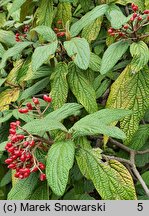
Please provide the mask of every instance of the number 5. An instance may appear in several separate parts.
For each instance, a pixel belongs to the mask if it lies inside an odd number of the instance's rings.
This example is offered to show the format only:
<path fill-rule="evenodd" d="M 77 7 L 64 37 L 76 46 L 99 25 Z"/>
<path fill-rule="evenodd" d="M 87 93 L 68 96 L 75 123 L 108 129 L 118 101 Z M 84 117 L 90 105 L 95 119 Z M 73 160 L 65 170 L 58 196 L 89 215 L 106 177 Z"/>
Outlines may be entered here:
<path fill-rule="evenodd" d="M 138 209 L 138 211 L 142 211 L 143 209 L 143 203 L 138 203 L 137 211 Z"/>

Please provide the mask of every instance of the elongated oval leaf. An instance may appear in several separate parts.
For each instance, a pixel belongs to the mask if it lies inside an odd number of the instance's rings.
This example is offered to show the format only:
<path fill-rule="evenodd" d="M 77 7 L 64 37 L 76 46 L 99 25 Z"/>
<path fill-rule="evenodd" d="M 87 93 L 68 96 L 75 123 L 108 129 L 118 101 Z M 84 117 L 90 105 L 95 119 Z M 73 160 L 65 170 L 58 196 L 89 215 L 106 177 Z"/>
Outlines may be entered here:
<path fill-rule="evenodd" d="M 102 16 L 103 15 L 104 15 L 108 8 L 108 5 L 104 4 L 103 5 L 97 6 L 92 10 L 86 14 L 78 21 L 72 25 L 70 30 L 72 37 L 77 36 L 82 29 L 87 25 L 89 24 L 97 18 Z"/>
<path fill-rule="evenodd" d="M 135 43 L 135 42 L 131 44 L 130 49 L 131 54 L 133 58 L 132 62 L 131 63 L 131 68 L 134 74 L 135 73 L 139 71 L 145 66 L 146 66 L 149 60 L 149 49 L 147 45 L 142 41 L 137 42 L 139 43 Z"/>
<path fill-rule="evenodd" d="M 34 31 L 35 31 L 42 36 L 44 40 L 49 42 L 53 42 L 57 40 L 56 34 L 54 32 L 50 27 L 42 25 L 43 26 L 38 26 L 35 28 L 31 30 Z"/>
<path fill-rule="evenodd" d="M 56 41 L 52 43 L 44 46 L 37 47 L 34 52 L 32 56 L 32 67 L 33 71 L 35 71 L 45 62 L 50 58 L 50 56 L 54 54 L 57 48 L 57 46 L 58 42 Z"/>
<path fill-rule="evenodd" d="M 5 64 L 8 58 L 9 58 L 20 53 L 27 47 L 33 43 L 31 42 L 18 42 L 16 45 L 6 51 L 3 56 L 2 59 L 0 66 L 0 70 L 1 69 L 6 66 L 5 65 Z"/>
<path fill-rule="evenodd" d="M 23 2 L 24 4 L 26 0 L 14 0 L 9 12 L 9 15 L 7 16 L 9 16 L 13 13 L 19 9 L 20 9 L 20 8 L 23 4 Z"/>
<path fill-rule="evenodd" d="M 121 58 L 123 55 L 127 50 L 130 44 L 128 43 L 130 42 L 123 41 L 119 41 L 115 43 L 114 43 L 108 47 L 108 48 L 105 52 L 102 59 L 100 71 L 101 74 L 105 74 L 110 71 Z"/>
<path fill-rule="evenodd" d="M 74 38 L 69 41 L 64 42 L 64 46 L 67 52 L 67 53 L 72 59 L 77 66 L 82 69 L 85 70 L 88 68 L 90 60 L 90 48 L 88 42 L 87 43 L 86 39 L 82 38 Z"/>
<path fill-rule="evenodd" d="M 50 93 L 53 99 L 53 103 L 54 109 L 57 109 L 61 107 L 66 101 L 68 93 L 68 85 L 67 81 L 66 76 L 68 72 L 68 67 L 66 63 L 61 62 L 59 63 L 58 63 L 55 69 L 55 72 L 52 74 L 51 79 L 51 93 Z"/>
<path fill-rule="evenodd" d="M 52 190 L 56 195 L 61 196 L 64 194 L 67 184 L 68 181 L 69 171 L 72 167 L 73 166 L 74 158 L 75 147 L 73 142 L 71 141 L 64 141 L 62 142 L 58 142 L 54 144 L 53 144 L 48 153 L 46 168 L 46 174 L 48 183 Z"/>
<path fill-rule="evenodd" d="M 99 194 L 101 195 L 102 199 L 109 200 L 134 200 L 136 199 L 136 195 L 134 186 L 132 178 L 130 174 L 126 168 L 120 163 L 118 161 L 112 160 L 108 164 L 104 164 L 101 160 L 101 151 L 97 149 L 81 149 L 77 152 L 76 156 L 77 162 L 82 173 L 84 175 L 93 182 L 94 185 Z"/>
<path fill-rule="evenodd" d="M 96 112 L 98 108 L 97 109 L 96 96 L 95 91 L 88 80 L 87 80 L 85 76 L 84 71 L 81 70 L 72 63 L 69 66 L 68 81 L 70 88 L 73 93 L 76 97 L 78 101 L 82 104 L 89 113 Z"/>

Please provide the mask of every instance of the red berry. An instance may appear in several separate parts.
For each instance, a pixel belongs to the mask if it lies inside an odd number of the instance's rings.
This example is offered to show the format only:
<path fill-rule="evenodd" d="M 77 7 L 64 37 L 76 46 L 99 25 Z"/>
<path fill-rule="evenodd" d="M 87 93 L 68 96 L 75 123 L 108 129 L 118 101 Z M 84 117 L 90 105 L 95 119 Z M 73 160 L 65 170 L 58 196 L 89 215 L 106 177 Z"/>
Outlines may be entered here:
<path fill-rule="evenodd" d="M 15 150 L 14 153 L 17 157 L 20 157 L 22 154 L 20 150 Z"/>
<path fill-rule="evenodd" d="M 43 170 L 45 169 L 45 165 L 43 163 L 39 162 L 39 167 L 42 171 Z"/>
<path fill-rule="evenodd" d="M 57 23 L 58 24 L 62 24 L 62 20 L 58 20 Z"/>
<path fill-rule="evenodd" d="M 138 16 L 137 13 L 134 13 L 133 16 L 134 19 Z"/>
<path fill-rule="evenodd" d="M 128 26 L 127 24 L 123 26 L 124 29 L 128 29 L 129 28 L 129 24 Z"/>
<path fill-rule="evenodd" d="M 33 109 L 33 108 L 31 103 L 27 103 L 26 105 L 30 111 L 31 110 Z"/>
<path fill-rule="evenodd" d="M 41 173 L 40 176 L 40 180 L 42 181 L 46 180 L 46 175 L 43 173 Z"/>
<path fill-rule="evenodd" d="M 49 96 L 45 95 L 43 97 L 44 101 L 49 102 L 49 104 L 52 100 L 53 99 Z"/>
<path fill-rule="evenodd" d="M 28 160 L 32 158 L 32 155 L 30 153 L 26 153 L 26 159 Z"/>
<path fill-rule="evenodd" d="M 16 125 L 18 126 L 22 123 L 20 121 L 16 121 Z"/>
<path fill-rule="evenodd" d="M 33 140 L 31 140 L 29 145 L 31 146 L 29 147 L 34 147 L 35 143 L 35 141 Z"/>
<path fill-rule="evenodd" d="M 19 157 L 18 156 L 14 154 L 14 155 L 11 156 L 12 159 L 15 160 Z M 14 153 L 14 152 L 13 151 L 13 153 Z"/>
<path fill-rule="evenodd" d="M 9 158 L 5 160 L 6 165 L 7 164 L 11 164 L 13 161 L 13 159 L 11 158 Z"/>
<path fill-rule="evenodd" d="M 19 179 L 23 179 L 25 177 L 21 174 L 19 174 Z"/>
<path fill-rule="evenodd" d="M 17 137 L 18 140 L 22 140 L 26 137 L 22 134 L 18 134 Z"/>
<path fill-rule="evenodd" d="M 13 153 L 15 149 L 12 145 L 12 147 L 10 147 L 7 151 L 11 153 Z"/>
<path fill-rule="evenodd" d="M 34 104 L 36 105 L 40 103 L 38 99 L 38 98 L 33 97 L 33 99 L 32 99 Z"/>
<path fill-rule="evenodd" d="M 142 17 L 140 16 L 137 18 L 140 22 L 142 19 Z"/>
<path fill-rule="evenodd" d="M 30 173 L 26 172 L 24 174 L 24 178 L 25 178 L 29 177 Z"/>
<path fill-rule="evenodd" d="M 133 10 L 134 11 L 138 11 L 138 6 L 137 5 L 132 8 Z"/>
<path fill-rule="evenodd" d="M 32 171 L 33 172 L 34 172 L 38 171 L 38 167 L 34 167 Z"/>
<path fill-rule="evenodd" d="M 24 108 L 17 110 L 21 113 L 28 113 L 29 109 L 28 111 L 28 108 Z"/>
<path fill-rule="evenodd" d="M 149 10 L 145 10 L 144 13 L 145 14 L 149 14 Z"/>
<path fill-rule="evenodd" d="M 57 32 L 57 37 L 61 37 L 65 36 L 65 32 L 59 32 L 58 34 Z"/>
<path fill-rule="evenodd" d="M 19 178 L 20 173 L 18 172 L 16 172 L 14 176 L 17 178 Z"/>
<path fill-rule="evenodd" d="M 59 29 L 58 28 L 54 28 L 55 33 L 56 32 L 59 32 Z"/>
<path fill-rule="evenodd" d="M 132 16 L 130 19 L 130 21 L 134 21 L 134 17 Z"/>
<path fill-rule="evenodd" d="M 24 153 L 22 156 L 21 154 L 20 160 L 23 162 L 27 161 L 26 160 L 26 155 Z"/>
<path fill-rule="evenodd" d="M 17 142 L 17 135 L 13 135 L 11 138 L 12 143 L 13 142 Z"/>
<path fill-rule="evenodd" d="M 11 128 L 9 131 L 9 134 L 13 135 L 16 134 L 16 130 Z"/>
<path fill-rule="evenodd" d="M 111 28 L 109 29 L 108 30 L 109 35 L 110 34 L 113 33 L 113 29 Z"/>
<path fill-rule="evenodd" d="M 16 164 L 12 163 L 9 165 L 8 164 L 8 168 L 11 169 L 15 169 L 16 168 Z"/>
<path fill-rule="evenodd" d="M 27 147 L 29 144 L 28 140 L 27 142 L 26 140 L 23 144 L 24 147 Z"/>
<path fill-rule="evenodd" d="M 10 142 L 9 141 L 6 145 L 8 148 L 12 147 L 12 143 Z"/>
<path fill-rule="evenodd" d="M 18 37 L 21 35 L 18 33 L 16 33 L 15 36 Z"/>
<path fill-rule="evenodd" d="M 15 129 L 16 129 L 17 125 L 16 122 L 11 122 L 10 124 L 10 128 Z"/>

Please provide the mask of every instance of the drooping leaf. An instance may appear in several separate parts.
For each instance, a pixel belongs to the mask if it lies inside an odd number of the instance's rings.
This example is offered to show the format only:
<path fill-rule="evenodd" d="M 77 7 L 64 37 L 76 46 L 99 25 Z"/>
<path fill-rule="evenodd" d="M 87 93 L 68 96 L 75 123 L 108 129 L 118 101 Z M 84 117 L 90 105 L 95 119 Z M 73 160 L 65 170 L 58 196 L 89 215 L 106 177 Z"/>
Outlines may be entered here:
<path fill-rule="evenodd" d="M 0 64 L 0 68 L 1 70 L 4 66 L 5 68 L 5 66 L 7 59 L 15 55 L 19 54 L 27 47 L 33 43 L 31 42 L 20 42 L 18 43 L 14 46 L 6 51 L 3 56 L 2 59 L 2 60 Z"/>
<path fill-rule="evenodd" d="M 37 187 L 32 193 L 30 197 L 29 196 L 28 200 L 48 200 L 49 198 L 49 194 L 46 180 L 45 182 L 41 182 L 43 183 L 38 186 Z"/>
<path fill-rule="evenodd" d="M 11 7 L 9 11 L 9 15 L 8 16 L 12 15 L 12 13 L 16 12 L 19 8 L 20 10 L 20 8 L 23 4 L 23 2 L 24 4 L 26 0 L 14 0 Z"/>
<path fill-rule="evenodd" d="M 57 11 L 55 19 L 56 25 L 59 29 L 60 25 L 61 27 L 65 27 L 65 26 L 68 21 L 71 22 L 72 16 L 72 14 L 71 9 L 72 11 L 71 3 L 67 2 L 59 2 L 58 6 L 57 7 Z M 62 22 L 62 24 L 58 24 L 57 21 L 58 21 L 61 20 Z"/>
<path fill-rule="evenodd" d="M 7 142 L 6 141 L 1 143 L 0 144 L 0 152 L 5 151 L 5 147 Z"/>
<path fill-rule="evenodd" d="M 64 42 L 64 46 L 67 52 L 67 53 L 72 59 L 77 66 L 82 69 L 85 70 L 88 68 L 90 60 L 90 50 L 88 42 L 83 38 L 74 38 L 69 41 Z"/>
<path fill-rule="evenodd" d="M 23 22 L 26 18 L 27 16 L 31 16 L 34 12 L 34 10 L 36 6 L 35 2 L 34 2 L 31 0 L 27 0 L 22 4 L 20 14 L 20 22 Z"/>
<path fill-rule="evenodd" d="M 17 180 L 16 184 L 13 187 L 10 191 L 8 195 L 8 200 L 26 200 L 30 197 L 37 185 L 38 181 L 38 177 L 36 173 L 32 173 L 29 177 L 23 180 Z"/>
<path fill-rule="evenodd" d="M 78 1 L 80 2 L 82 9 L 85 11 L 83 12 L 88 12 L 92 4 L 92 1 L 90 0 L 82 0 L 84 1 L 80 0 Z"/>
<path fill-rule="evenodd" d="M 62 107 L 48 114 L 46 117 L 47 121 L 48 119 L 50 120 L 51 118 L 56 120 L 57 121 L 61 121 L 66 118 L 72 115 L 78 115 L 80 113 L 80 109 L 83 107 L 79 104 L 75 103 L 65 103 Z"/>
<path fill-rule="evenodd" d="M 56 41 L 52 43 L 44 46 L 37 47 L 34 52 L 32 56 L 32 67 L 33 71 L 36 71 L 44 62 L 48 61 L 49 58 L 50 60 L 51 54 L 52 56 L 55 52 L 57 48 L 58 42 Z"/>
<path fill-rule="evenodd" d="M 121 58 L 123 55 L 127 50 L 130 44 L 128 43 L 130 42 L 125 41 L 121 41 L 123 40 L 116 42 L 109 46 L 105 52 L 102 59 L 100 71 L 101 74 L 105 74 L 110 71 Z"/>
<path fill-rule="evenodd" d="M 50 93 L 53 99 L 53 103 L 54 109 L 60 108 L 66 101 L 68 93 L 68 85 L 66 77 L 68 72 L 68 67 L 66 63 L 61 62 L 59 63 L 58 63 L 55 69 L 55 72 L 52 74 L 51 79 L 51 93 Z"/>
<path fill-rule="evenodd" d="M 127 21 L 127 19 L 122 12 L 119 7 L 114 4 L 111 4 L 108 9 L 106 13 L 107 18 L 111 23 L 112 28 L 117 29 L 121 28 L 123 24 L 125 24 Z"/>
<path fill-rule="evenodd" d="M 83 37 L 90 43 L 95 40 L 97 39 L 95 38 L 97 38 L 100 31 L 101 26 L 103 18 L 101 17 L 98 18 L 85 27 L 82 32 L 82 37 Z"/>
<path fill-rule="evenodd" d="M 1 180 L 0 183 L 0 187 L 3 187 L 11 182 L 11 170 L 9 170 L 4 176 Z"/>
<path fill-rule="evenodd" d="M 89 12 L 84 15 L 80 20 L 76 22 L 72 25 L 70 30 L 72 37 L 73 37 L 77 36 L 82 29 L 96 19 L 102 16 L 103 15 L 104 15 L 108 8 L 108 5 L 105 4 L 97 6 Z"/>
<path fill-rule="evenodd" d="M 44 78 L 25 90 L 26 91 L 23 91 L 19 98 L 20 101 L 24 99 L 28 98 L 39 92 L 46 87 L 49 82 L 49 78 Z"/>
<path fill-rule="evenodd" d="M 73 167 L 75 148 L 74 143 L 71 141 L 62 141 L 54 144 L 53 144 L 48 153 L 46 167 L 46 172 L 47 180 L 49 185 L 52 190 L 56 195 L 61 196 L 64 194 L 68 182 L 69 170 Z"/>
<path fill-rule="evenodd" d="M 11 46 L 15 45 L 16 41 L 15 40 L 15 34 L 11 31 L 7 31 L 0 29 L 0 42 L 6 44 L 7 46 Z"/>
<path fill-rule="evenodd" d="M 37 14 L 36 12 L 37 18 L 37 24 L 40 25 L 50 26 L 50 28 L 53 20 L 54 13 L 53 6 L 53 0 L 40 0 L 40 4 L 37 10 Z"/>
<path fill-rule="evenodd" d="M 57 40 L 56 34 L 54 32 L 50 27 L 42 25 L 43 26 L 38 26 L 31 30 L 34 31 L 35 31 L 42 36 L 44 40 L 49 42 L 53 42 Z"/>
<path fill-rule="evenodd" d="M 148 108 L 149 104 L 148 98 L 149 92 L 149 71 L 147 70 L 141 71 L 134 75 L 131 70 L 130 66 L 128 66 L 120 75 L 117 80 L 113 83 L 106 107 L 109 108 L 116 108 L 131 109 L 133 112 L 133 114 L 124 118 L 121 122 L 121 129 L 126 133 L 127 137 L 126 143 L 129 144 L 134 134 L 137 130 L 139 125 L 139 123 Z"/>
<path fill-rule="evenodd" d="M 96 98 L 95 92 L 89 81 L 87 79 L 85 75 L 85 72 L 81 70 L 76 66 L 72 63 L 69 64 L 68 82 L 71 90 L 77 99 L 85 108 L 89 113 L 95 112 L 97 111 L 97 107 Z"/>
<path fill-rule="evenodd" d="M 112 160 L 109 161 L 109 165 L 101 161 L 101 150 L 99 149 L 90 149 L 92 150 L 84 149 L 79 149 L 76 155 L 77 162 L 82 174 L 86 176 L 86 178 L 92 180 L 93 183 L 96 189 L 102 198 L 102 199 L 109 200 L 132 200 L 136 199 L 135 189 L 134 187 L 132 178 L 130 174 L 126 168 L 120 163 L 118 161 Z"/>
<path fill-rule="evenodd" d="M 23 126 L 23 128 L 32 134 L 34 134 L 38 135 L 42 133 L 45 133 L 47 131 L 57 130 L 61 130 L 66 132 L 67 130 L 63 125 L 63 124 L 54 119 L 47 120 L 47 118 L 46 118 L 39 120 L 37 119 L 30 122 L 29 122 Z"/>
<path fill-rule="evenodd" d="M 0 117 L 0 124 L 5 122 L 9 120 L 12 116 L 12 112 L 6 114 L 2 117 Z"/>
<path fill-rule="evenodd" d="M 6 110 L 9 109 L 9 106 L 11 102 L 14 102 L 18 99 L 20 91 L 18 88 L 15 88 L 11 89 L 7 89 L 0 93 L 0 111 Z"/>
<path fill-rule="evenodd" d="M 133 58 L 132 62 L 131 63 L 131 71 L 132 69 L 133 73 L 135 73 L 139 71 L 145 66 L 146 66 L 149 60 L 149 49 L 147 45 L 142 41 L 140 41 L 136 43 L 135 42 L 131 44 L 130 49 L 131 54 Z"/>

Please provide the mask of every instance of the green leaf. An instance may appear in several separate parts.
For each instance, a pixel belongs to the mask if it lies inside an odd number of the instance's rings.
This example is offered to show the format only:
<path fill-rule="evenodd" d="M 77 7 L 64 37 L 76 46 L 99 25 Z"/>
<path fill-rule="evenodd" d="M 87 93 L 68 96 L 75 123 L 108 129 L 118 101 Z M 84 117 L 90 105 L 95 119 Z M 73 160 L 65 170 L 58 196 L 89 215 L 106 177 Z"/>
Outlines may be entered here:
<path fill-rule="evenodd" d="M 77 36 L 82 29 L 96 19 L 100 17 L 105 14 L 105 13 L 107 10 L 109 6 L 105 4 L 102 4 L 104 5 L 97 6 L 89 12 L 84 15 L 80 20 L 76 22 L 72 25 L 70 30 L 72 37 L 73 37 Z"/>
<path fill-rule="evenodd" d="M 28 88 L 24 91 L 22 93 L 20 97 L 19 98 L 20 101 L 24 99 L 28 98 L 39 92 L 46 87 L 50 80 L 48 79 L 50 78 L 46 78 L 42 79 L 41 81 L 39 81 L 33 85 L 29 88 Z"/>
<path fill-rule="evenodd" d="M 133 112 L 133 114 L 124 118 L 121 122 L 121 128 L 125 133 L 127 137 L 126 144 L 129 144 L 134 134 L 138 129 L 140 120 L 142 119 L 145 113 L 149 106 L 148 95 L 149 97 L 149 72 L 148 70 L 140 71 L 139 73 L 133 74 L 130 68 L 130 66 L 128 66 L 120 75 L 117 80 L 113 83 L 109 97 L 107 101 L 107 103 L 106 107 L 108 108 L 112 108 L 131 109 Z"/>
<path fill-rule="evenodd" d="M 43 26 L 38 26 L 35 28 L 31 30 L 34 31 L 35 31 L 42 36 L 45 41 L 52 42 L 57 41 L 57 39 L 56 35 L 52 29 L 50 27 L 42 25 Z"/>
<path fill-rule="evenodd" d="M 4 176 L 1 180 L 0 183 L 0 187 L 3 187 L 11 182 L 12 178 L 11 180 L 12 174 L 10 169 Z"/>
<path fill-rule="evenodd" d="M 105 74 L 110 71 L 121 58 L 123 55 L 127 50 L 130 44 L 128 43 L 130 42 L 125 41 L 121 41 L 123 40 L 119 41 L 115 43 L 114 43 L 108 47 L 103 56 L 101 64 L 100 72 L 101 74 Z"/>
<path fill-rule="evenodd" d="M 68 93 L 68 85 L 66 77 L 68 72 L 68 67 L 66 63 L 61 62 L 56 65 L 55 72 L 52 74 L 51 79 L 51 93 L 50 93 L 53 99 L 53 105 L 54 109 L 58 109 L 59 108 L 66 102 Z"/>
<path fill-rule="evenodd" d="M 147 45 L 142 41 L 140 41 L 136 43 L 135 42 L 131 44 L 130 49 L 131 54 L 133 58 L 132 62 L 131 63 L 131 71 L 132 69 L 133 73 L 135 73 L 139 71 L 145 66 L 146 66 L 149 60 L 149 49 Z"/>
<path fill-rule="evenodd" d="M 59 27 L 64 27 L 68 21 L 71 22 L 72 16 L 72 11 L 71 13 L 72 8 L 70 3 L 68 2 L 60 2 L 57 7 L 57 11 L 55 19 L 56 25 L 59 29 Z M 60 20 L 62 21 L 62 24 L 57 24 L 57 21 Z"/>
<path fill-rule="evenodd" d="M 2 58 L 1 65 L 0 63 L 0 68 L 1 70 L 4 66 L 5 67 L 6 62 L 8 58 L 13 57 L 13 56 L 21 53 L 24 49 L 32 44 L 32 42 L 18 42 L 16 45 L 6 51 L 5 52 Z"/>
<path fill-rule="evenodd" d="M 14 0 L 10 9 L 9 12 L 8 16 L 12 15 L 12 13 L 16 12 L 19 8 L 20 10 L 20 7 L 24 4 L 26 0 Z"/>
<path fill-rule="evenodd" d="M 8 46 L 12 46 L 16 44 L 15 38 L 15 34 L 13 32 L 9 31 L 7 31 L 0 29 L 0 42 L 7 45 Z"/>
<path fill-rule="evenodd" d="M 69 170 L 72 168 L 74 160 L 75 147 L 73 142 L 71 141 L 62 141 L 54 144 L 53 144 L 48 153 L 46 167 L 46 174 L 48 183 L 52 190 L 56 195 L 61 196 L 63 195 L 66 189 L 67 183 L 68 182 Z"/>
<path fill-rule="evenodd" d="M 75 103 L 67 103 L 65 104 L 60 108 L 48 114 L 45 119 L 49 120 L 50 122 L 50 119 L 55 119 L 57 121 L 61 121 L 66 118 L 72 115 L 78 115 L 79 112 L 80 114 L 80 109 L 83 107 L 79 104 Z"/>
<path fill-rule="evenodd" d="M 73 135 L 74 139 L 75 138 L 79 136 L 95 135 L 102 134 L 113 137 L 120 139 L 125 139 L 126 137 L 123 131 L 121 130 L 117 127 L 112 126 L 108 126 L 106 125 L 99 121 L 101 120 L 97 120 L 94 118 L 90 118 L 90 121 L 86 120 L 85 117 L 84 117 L 76 123 L 74 125 L 70 130 L 70 131 Z"/>
<path fill-rule="evenodd" d="M 149 125 L 147 124 L 145 125 L 140 125 L 138 129 L 135 133 L 133 137 L 132 138 L 130 145 L 131 148 L 134 149 L 138 150 L 144 146 L 149 137 Z"/>
<path fill-rule="evenodd" d="M 119 162 L 114 160 L 109 160 L 109 164 L 101 162 L 101 150 L 99 149 L 90 149 L 92 150 L 84 149 L 79 149 L 76 155 L 77 162 L 80 169 L 83 175 L 85 175 L 88 179 L 92 180 L 93 183 L 96 189 L 104 201 L 105 200 L 135 200 L 136 198 L 135 189 L 134 187 L 132 178 L 130 174 L 126 168 L 120 163 Z"/>
<path fill-rule="evenodd" d="M 121 28 L 123 24 L 125 24 L 126 23 L 128 18 L 125 16 L 124 15 L 118 6 L 117 6 L 113 4 L 108 6 L 110 7 L 109 8 L 106 13 L 107 18 L 111 23 L 112 28 L 117 29 Z"/>
<path fill-rule="evenodd" d="M 82 32 L 82 37 L 83 37 L 90 43 L 95 40 L 97 39 L 95 38 L 97 38 L 100 31 L 101 26 L 103 19 L 104 18 L 100 17 L 98 18 L 85 27 Z"/>
<path fill-rule="evenodd" d="M 86 79 L 85 72 L 81 70 L 76 66 L 72 63 L 69 64 L 68 82 L 71 90 L 77 99 L 84 107 L 89 113 L 95 112 L 98 110 L 96 101 L 96 97 L 95 92 L 92 86 L 88 80 Z"/>
<path fill-rule="evenodd" d="M 9 113 L 7 114 L 2 117 L 0 117 L 0 124 L 5 122 L 9 120 L 12 116 L 12 113 Z"/>
<path fill-rule="evenodd" d="M 6 141 L 1 143 L 0 144 L 0 152 L 5 151 L 5 147 L 7 143 Z"/>
<path fill-rule="evenodd" d="M 50 119 L 45 118 L 43 119 L 37 120 L 39 119 L 37 119 L 30 122 L 24 125 L 23 128 L 28 131 L 28 132 L 32 134 L 36 134 L 38 135 L 42 133 L 45 133 L 47 131 L 58 130 L 56 129 L 61 130 L 67 132 L 67 130 L 63 125 L 63 124 L 54 119 Z"/>
<path fill-rule="evenodd" d="M 82 69 L 85 70 L 88 68 L 90 60 L 90 48 L 88 42 L 83 38 L 74 38 L 69 41 L 64 42 L 64 46 L 67 52 L 67 53 L 72 59 L 77 66 Z"/>
<path fill-rule="evenodd" d="M 5 51 L 5 50 L 1 43 L 0 44 L 0 57 L 1 59 L 3 55 Z"/>
<path fill-rule="evenodd" d="M 40 4 L 38 8 L 36 13 L 37 19 L 37 24 L 40 25 L 50 26 L 50 28 L 53 20 L 54 13 L 53 6 L 53 0 L 40 0 Z"/>
<path fill-rule="evenodd" d="M 42 184 L 38 186 L 35 190 L 35 192 L 34 190 L 29 198 L 29 200 L 49 200 L 49 194 L 47 184 L 47 182 L 42 182 Z"/>
<path fill-rule="evenodd" d="M 38 178 L 36 173 L 32 173 L 29 177 L 23 180 L 17 180 L 16 184 L 13 187 L 10 191 L 8 195 L 8 200 L 28 200 L 31 195 L 35 189 L 37 185 L 38 181 Z"/>
<path fill-rule="evenodd" d="M 99 72 L 100 71 L 101 59 L 99 56 L 93 53 L 91 53 L 90 58 L 89 68 L 93 70 L 94 71 Z"/>
<path fill-rule="evenodd" d="M 36 71 L 44 62 L 48 61 L 51 56 L 52 55 L 54 54 L 57 48 L 58 42 L 56 41 L 52 43 L 44 46 L 37 47 L 34 52 L 32 56 L 32 67 L 33 71 Z"/>

